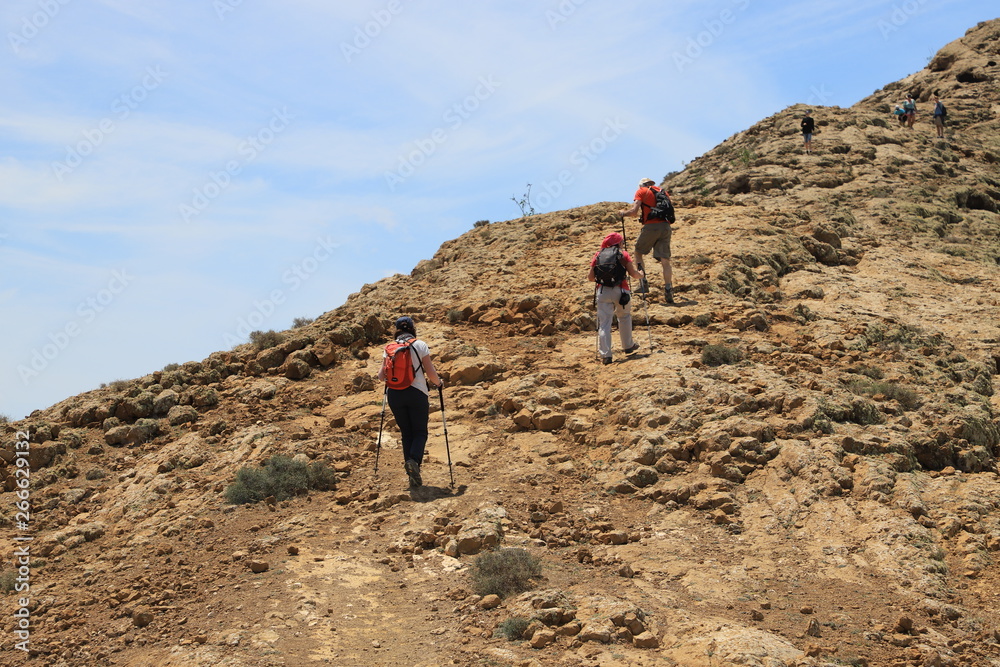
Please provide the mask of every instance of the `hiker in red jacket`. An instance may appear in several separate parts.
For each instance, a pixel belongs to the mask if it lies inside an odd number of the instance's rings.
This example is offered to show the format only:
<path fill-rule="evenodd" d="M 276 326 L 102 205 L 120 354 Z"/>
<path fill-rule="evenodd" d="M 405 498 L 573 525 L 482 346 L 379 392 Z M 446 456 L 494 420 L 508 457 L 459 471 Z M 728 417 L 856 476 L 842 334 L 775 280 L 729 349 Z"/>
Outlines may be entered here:
<path fill-rule="evenodd" d="M 410 486 L 416 488 L 422 485 L 420 469 L 428 437 L 429 397 L 428 381 L 435 387 L 441 386 L 442 382 L 434 367 L 429 348 L 425 342 L 416 338 L 415 326 L 411 317 L 401 316 L 395 322 L 395 343 L 409 344 L 407 357 L 412 371 L 412 380 L 407 387 L 396 389 L 386 386 L 386 399 L 400 430 L 404 459 L 404 468 L 408 476 Z M 380 380 L 387 381 L 385 358 L 389 356 L 384 351 L 384 360 L 378 374 Z"/>
<path fill-rule="evenodd" d="M 652 178 L 644 178 L 640 180 L 639 187 L 634 196 L 634 205 L 630 208 L 620 210 L 622 216 L 633 216 L 639 214 L 642 228 L 635 245 L 635 260 L 638 270 L 644 271 L 643 256 L 652 250 L 654 258 L 661 263 L 665 287 L 665 301 L 669 304 L 675 304 L 672 292 L 671 239 L 671 223 L 664 219 L 649 218 L 649 211 L 656 203 L 655 190 L 659 190 Z M 648 293 L 648 282 L 643 278 L 637 291 L 641 293 Z"/>

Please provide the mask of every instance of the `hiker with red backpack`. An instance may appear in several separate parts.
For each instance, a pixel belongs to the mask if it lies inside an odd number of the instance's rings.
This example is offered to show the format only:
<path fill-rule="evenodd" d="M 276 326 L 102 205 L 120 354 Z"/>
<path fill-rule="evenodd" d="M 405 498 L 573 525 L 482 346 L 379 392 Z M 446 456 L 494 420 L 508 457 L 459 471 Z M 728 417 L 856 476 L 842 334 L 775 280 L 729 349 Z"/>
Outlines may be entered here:
<path fill-rule="evenodd" d="M 395 340 L 385 347 L 378 378 L 386 382 L 385 397 L 400 430 L 404 459 L 404 466 L 411 489 L 422 486 L 420 469 L 428 436 L 429 402 L 429 391 L 428 382 L 440 389 L 443 384 L 434 367 L 427 343 L 416 338 L 415 326 L 411 317 L 401 316 L 395 322 Z"/>
<path fill-rule="evenodd" d="M 591 261 L 587 280 L 595 283 L 595 297 L 598 325 L 598 352 L 604 365 L 612 363 L 611 325 L 613 316 L 617 316 L 621 341 L 625 354 L 631 354 L 639 348 L 638 344 L 633 342 L 632 331 L 631 304 L 628 276 L 642 281 L 644 275 L 636 269 L 628 252 L 623 249 L 624 237 L 618 231 L 607 235 L 602 242 L 601 249 L 596 253 Z"/>
<path fill-rule="evenodd" d="M 634 197 L 634 205 L 630 208 L 621 210 L 620 214 L 624 216 L 639 215 L 642 223 L 642 229 L 635 243 L 635 262 L 639 271 L 644 271 L 643 256 L 652 250 L 654 258 L 660 261 L 665 285 L 665 300 L 667 304 L 674 304 L 672 283 L 671 248 L 671 225 L 675 220 L 674 210 L 668 193 L 656 185 L 652 178 L 642 178 Z M 648 282 L 645 278 L 640 282 L 638 293 L 648 293 Z"/>

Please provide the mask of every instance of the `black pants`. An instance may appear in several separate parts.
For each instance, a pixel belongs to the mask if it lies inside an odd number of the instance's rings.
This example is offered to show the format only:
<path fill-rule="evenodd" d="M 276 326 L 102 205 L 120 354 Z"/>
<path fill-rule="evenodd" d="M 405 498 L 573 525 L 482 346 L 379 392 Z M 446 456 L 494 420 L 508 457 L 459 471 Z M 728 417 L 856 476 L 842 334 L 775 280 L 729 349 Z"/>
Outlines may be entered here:
<path fill-rule="evenodd" d="M 413 386 L 403 390 L 387 389 L 387 401 L 401 433 L 402 446 L 405 460 L 413 460 L 421 465 L 428 436 L 429 404 L 428 395 Z"/>

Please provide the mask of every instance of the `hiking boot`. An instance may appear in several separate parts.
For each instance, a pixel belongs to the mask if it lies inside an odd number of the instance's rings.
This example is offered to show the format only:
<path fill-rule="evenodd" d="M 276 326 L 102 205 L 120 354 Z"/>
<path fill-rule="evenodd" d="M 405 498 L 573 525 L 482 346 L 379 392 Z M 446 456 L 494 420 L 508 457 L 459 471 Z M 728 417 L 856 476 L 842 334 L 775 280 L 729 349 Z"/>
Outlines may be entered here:
<path fill-rule="evenodd" d="M 672 290 L 666 290 L 665 293 L 665 300 L 667 304 L 671 304 L 672 305 L 676 303 L 673 297 Z"/>
<path fill-rule="evenodd" d="M 423 485 L 420 473 L 420 466 L 415 460 L 407 460 L 404 465 L 404 468 L 408 476 L 410 488 L 417 488 Z"/>
<path fill-rule="evenodd" d="M 640 344 L 636 343 L 630 347 L 625 349 L 624 352 L 627 354 L 631 354 L 638 350 L 639 349 L 639 345 Z"/>
<path fill-rule="evenodd" d="M 602 361 L 603 365 L 607 365 L 612 363 L 612 357 L 608 356 L 610 357 L 604 357 Z"/>

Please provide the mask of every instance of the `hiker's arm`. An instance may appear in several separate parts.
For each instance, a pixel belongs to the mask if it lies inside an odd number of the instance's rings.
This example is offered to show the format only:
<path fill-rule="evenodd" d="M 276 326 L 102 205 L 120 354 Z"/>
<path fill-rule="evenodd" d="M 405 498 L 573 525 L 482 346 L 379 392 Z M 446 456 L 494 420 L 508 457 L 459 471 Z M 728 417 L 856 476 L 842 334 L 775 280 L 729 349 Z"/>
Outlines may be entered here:
<path fill-rule="evenodd" d="M 384 365 L 380 365 L 378 373 L 378 378 L 381 382 L 385 380 L 385 372 Z"/>
<path fill-rule="evenodd" d="M 641 206 L 641 200 L 635 200 L 632 207 L 628 209 L 622 209 L 620 212 L 621 215 L 629 217 L 636 215 L 639 211 Z"/>
<path fill-rule="evenodd" d="M 432 384 L 436 386 L 440 386 L 443 384 L 434 367 L 430 354 L 429 354 L 421 359 L 421 361 L 425 374 Z"/>
<path fill-rule="evenodd" d="M 588 273 L 587 280 L 591 282 L 596 282 L 596 277 L 595 272 L 593 266 L 591 266 Z"/>

